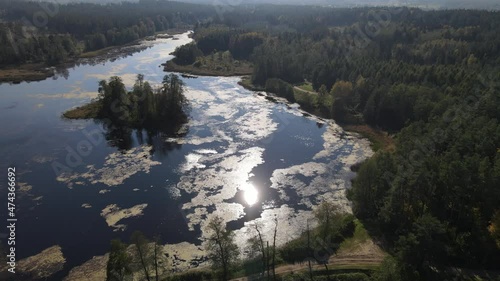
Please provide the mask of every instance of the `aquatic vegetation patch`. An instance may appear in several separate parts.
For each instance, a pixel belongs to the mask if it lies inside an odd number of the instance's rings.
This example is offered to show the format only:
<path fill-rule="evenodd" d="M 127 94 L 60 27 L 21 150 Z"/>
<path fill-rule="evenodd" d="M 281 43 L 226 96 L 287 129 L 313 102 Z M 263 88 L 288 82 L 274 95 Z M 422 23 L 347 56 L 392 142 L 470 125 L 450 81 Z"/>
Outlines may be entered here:
<path fill-rule="evenodd" d="M 88 182 L 94 185 L 100 183 L 110 186 L 114 186 L 122 184 L 125 180 L 138 173 L 149 173 L 151 168 L 151 167 L 162 164 L 159 162 L 151 159 L 151 153 L 152 147 L 150 146 L 142 145 L 123 152 L 115 152 L 106 156 L 104 165 L 100 168 L 96 168 L 93 164 L 86 167 L 87 171 L 83 173 L 63 173 L 57 177 L 58 181 L 66 183 L 69 188 L 71 188 L 75 185 L 83 185 Z M 105 190 L 101 190 L 100 193 L 105 193 Z"/>
<path fill-rule="evenodd" d="M 114 228 L 114 231 L 123 230 L 127 229 L 125 224 L 117 224 L 122 220 L 128 218 L 142 216 L 144 210 L 149 204 L 142 204 L 136 205 L 130 208 L 124 209 L 119 208 L 116 204 L 110 204 L 101 211 L 101 217 L 105 218 L 106 222 L 110 227 Z"/>
<path fill-rule="evenodd" d="M 56 160 L 56 158 L 52 156 L 40 155 L 35 155 L 31 160 L 36 163 L 41 164 L 50 162 Z"/>
<path fill-rule="evenodd" d="M 23 193 L 27 193 L 31 191 L 32 189 L 32 185 L 29 184 L 24 182 L 17 182 L 18 187 L 18 191 Z"/>
<path fill-rule="evenodd" d="M 163 246 L 163 253 L 168 254 L 169 259 L 168 264 L 177 272 L 182 272 L 192 268 L 208 265 L 208 261 L 206 259 L 206 254 L 204 249 L 202 245 L 197 245 L 186 242 L 182 242 L 177 244 L 167 244 Z"/>
<path fill-rule="evenodd" d="M 72 268 L 68 275 L 62 281 L 73 281 L 106 280 L 106 270 L 107 264 L 109 257 L 109 253 L 101 256 L 95 256 L 90 260 L 86 262 L 79 266 Z"/>
<path fill-rule="evenodd" d="M 51 276 L 57 272 L 63 269 L 66 260 L 59 245 L 54 246 L 50 247 L 35 255 L 21 260 L 17 264 L 16 271 L 19 273 L 28 274 L 35 279 L 43 279 L 47 278 Z"/>

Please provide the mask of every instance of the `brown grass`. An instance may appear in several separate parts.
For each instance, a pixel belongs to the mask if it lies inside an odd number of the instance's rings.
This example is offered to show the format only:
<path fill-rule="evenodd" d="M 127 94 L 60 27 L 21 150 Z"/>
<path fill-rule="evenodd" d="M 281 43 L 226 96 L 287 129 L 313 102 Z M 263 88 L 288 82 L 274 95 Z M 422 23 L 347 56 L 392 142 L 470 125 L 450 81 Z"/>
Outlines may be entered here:
<path fill-rule="evenodd" d="M 390 151 L 394 151 L 395 147 L 394 140 L 387 132 L 377 129 L 365 124 L 361 125 L 347 125 L 343 126 L 346 131 L 354 132 L 359 134 L 369 139 L 372 144 L 372 149 L 375 151 L 381 150 L 379 149 Z"/>
<path fill-rule="evenodd" d="M 251 78 L 250 76 L 245 76 L 237 83 L 242 86 L 246 89 L 252 91 L 265 91 L 265 89 L 261 87 L 257 86 L 252 83 Z"/>
<path fill-rule="evenodd" d="M 220 70 L 212 68 L 196 67 L 192 65 L 178 65 L 172 61 L 168 61 L 164 66 L 164 71 L 173 72 L 186 73 L 195 75 L 206 76 L 238 76 L 249 75 L 253 73 L 253 69 L 250 63 L 246 62 L 241 62 L 240 66 L 235 66 L 229 69 L 224 69 Z"/>
<path fill-rule="evenodd" d="M 69 110 L 63 113 L 63 117 L 64 117 L 68 119 L 89 119 L 96 118 L 98 115 L 100 107 L 99 103 L 94 101 L 88 104 L 78 107 Z"/>
<path fill-rule="evenodd" d="M 0 69 L 0 82 L 8 82 L 19 83 L 23 81 L 40 81 L 45 79 L 54 75 L 54 73 L 51 69 L 47 69 L 43 64 L 25 64 L 18 66 L 7 66 Z"/>

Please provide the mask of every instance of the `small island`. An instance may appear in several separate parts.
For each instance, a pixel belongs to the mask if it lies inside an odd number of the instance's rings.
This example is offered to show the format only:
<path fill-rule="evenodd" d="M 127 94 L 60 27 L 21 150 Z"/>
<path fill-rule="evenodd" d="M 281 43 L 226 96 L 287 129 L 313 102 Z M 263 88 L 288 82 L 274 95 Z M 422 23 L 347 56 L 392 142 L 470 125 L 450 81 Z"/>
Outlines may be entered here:
<path fill-rule="evenodd" d="M 181 126 L 187 122 L 187 115 L 185 111 L 186 99 L 184 95 L 184 82 L 175 74 L 166 75 L 163 80 L 161 86 L 157 88 L 153 88 L 150 83 L 144 80 L 144 75 L 138 73 L 136 81 L 131 91 L 127 90 L 121 78 L 116 76 L 111 77 L 108 81 L 103 80 L 99 82 L 99 94 L 96 99 L 85 105 L 75 108 L 63 113 L 63 117 L 70 119 L 95 119 L 116 127 L 152 131 L 159 131 L 169 133 L 174 133 L 178 131 Z"/>
<path fill-rule="evenodd" d="M 213 54 L 196 57 L 195 62 L 181 60 L 179 57 L 184 50 L 184 48 L 190 48 L 195 45 L 191 43 L 178 48 L 173 54 L 177 57 L 163 64 L 164 67 L 164 71 L 171 72 L 177 72 L 205 76 L 238 76 L 249 75 L 253 73 L 253 67 L 251 63 L 244 60 L 242 61 L 234 59 L 229 51 L 219 52 Z"/>
<path fill-rule="evenodd" d="M 251 75 L 254 71 L 254 67 L 251 61 L 251 56 L 255 48 L 259 46 L 263 43 L 265 38 L 263 34 L 256 32 L 245 32 L 241 30 L 237 30 L 224 26 L 216 26 L 214 27 L 200 28 L 196 29 L 193 36 L 194 42 L 177 48 L 173 54 L 176 58 L 163 64 L 165 71 L 187 73 L 196 75 L 215 76 L 236 76 Z"/>

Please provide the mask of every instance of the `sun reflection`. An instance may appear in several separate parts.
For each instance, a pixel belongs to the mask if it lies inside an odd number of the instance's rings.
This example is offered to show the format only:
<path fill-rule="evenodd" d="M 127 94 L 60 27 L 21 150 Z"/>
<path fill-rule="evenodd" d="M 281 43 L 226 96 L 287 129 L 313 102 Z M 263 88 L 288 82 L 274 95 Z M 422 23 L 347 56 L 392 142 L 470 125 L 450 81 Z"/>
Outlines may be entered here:
<path fill-rule="evenodd" d="M 250 206 L 254 205 L 258 200 L 258 190 L 250 183 L 246 183 L 243 190 L 243 194 L 245 202 Z"/>

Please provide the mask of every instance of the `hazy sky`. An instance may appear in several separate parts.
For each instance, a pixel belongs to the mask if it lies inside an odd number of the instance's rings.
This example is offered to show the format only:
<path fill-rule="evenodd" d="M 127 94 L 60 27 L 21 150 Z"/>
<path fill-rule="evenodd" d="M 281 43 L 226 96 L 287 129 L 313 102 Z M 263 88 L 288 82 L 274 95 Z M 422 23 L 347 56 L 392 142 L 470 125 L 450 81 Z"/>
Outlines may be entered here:
<path fill-rule="evenodd" d="M 243 4 L 262 3 L 287 4 L 301 4 L 330 5 L 341 6 L 364 5 L 407 5 L 431 8 L 449 7 L 452 8 L 500 8 L 500 0 L 174 0 L 184 2 L 220 5 L 224 4 L 233 5 Z M 124 0 L 51 0 L 60 3 L 77 2 L 112 3 L 121 2 Z M 139 0 L 126 0 L 130 2 L 136 2 Z"/>

